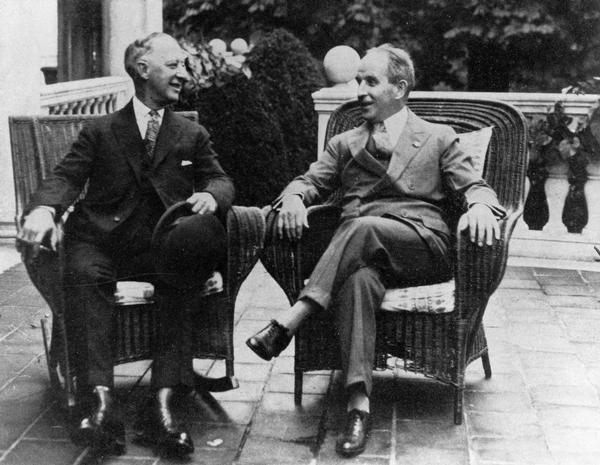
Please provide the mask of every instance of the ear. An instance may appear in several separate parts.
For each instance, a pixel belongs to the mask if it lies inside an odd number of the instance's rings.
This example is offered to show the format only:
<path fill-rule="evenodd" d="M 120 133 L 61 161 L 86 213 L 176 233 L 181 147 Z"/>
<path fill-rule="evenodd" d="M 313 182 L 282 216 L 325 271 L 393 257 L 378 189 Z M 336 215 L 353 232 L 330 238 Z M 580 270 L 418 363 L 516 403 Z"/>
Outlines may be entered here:
<path fill-rule="evenodd" d="M 149 67 L 147 61 L 142 57 L 137 61 L 136 66 L 137 71 L 139 76 L 144 80 L 147 80 L 149 76 L 149 70 L 148 72 Z"/>
<path fill-rule="evenodd" d="M 404 99 L 407 93 L 408 87 L 408 82 L 404 80 L 400 80 L 396 86 L 396 93 L 395 98 L 396 100 L 400 100 Z"/>

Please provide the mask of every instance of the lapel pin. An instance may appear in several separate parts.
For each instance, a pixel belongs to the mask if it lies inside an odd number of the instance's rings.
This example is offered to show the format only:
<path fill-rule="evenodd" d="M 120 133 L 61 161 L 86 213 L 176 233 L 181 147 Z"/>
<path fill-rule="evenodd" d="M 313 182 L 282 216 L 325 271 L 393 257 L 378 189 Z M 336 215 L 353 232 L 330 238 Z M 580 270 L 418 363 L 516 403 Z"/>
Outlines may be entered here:
<path fill-rule="evenodd" d="M 419 148 L 421 145 L 422 144 L 418 141 L 414 141 L 412 145 L 416 148 Z"/>

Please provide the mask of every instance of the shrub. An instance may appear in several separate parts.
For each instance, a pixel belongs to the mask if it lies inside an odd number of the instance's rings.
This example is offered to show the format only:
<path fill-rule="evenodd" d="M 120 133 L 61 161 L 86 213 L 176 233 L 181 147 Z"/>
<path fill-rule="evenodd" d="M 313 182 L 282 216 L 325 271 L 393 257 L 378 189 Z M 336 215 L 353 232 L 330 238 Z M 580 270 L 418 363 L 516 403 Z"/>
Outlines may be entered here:
<path fill-rule="evenodd" d="M 288 152 L 290 163 L 289 169 L 292 174 L 296 175 L 305 171 L 309 163 L 316 158 L 318 122 L 311 95 L 315 91 L 323 87 L 326 83 L 321 64 L 314 59 L 304 44 L 291 33 L 283 29 L 278 29 L 265 35 L 248 54 L 247 63 L 252 72 L 252 78 L 260 82 L 265 94 L 272 106 L 274 114 L 283 132 L 283 138 Z"/>
<path fill-rule="evenodd" d="M 236 204 L 262 206 L 272 201 L 292 178 L 304 171 L 310 162 L 316 158 L 317 120 L 310 94 L 325 83 L 320 67 L 300 41 L 287 31 L 279 30 L 263 36 L 249 55 L 246 63 L 251 73 L 244 67 L 236 71 L 223 60 L 211 54 L 205 45 L 185 46 L 192 54 L 192 83 L 187 88 L 177 109 L 198 111 L 201 124 L 207 127 L 224 169 L 233 177 L 236 187 Z"/>

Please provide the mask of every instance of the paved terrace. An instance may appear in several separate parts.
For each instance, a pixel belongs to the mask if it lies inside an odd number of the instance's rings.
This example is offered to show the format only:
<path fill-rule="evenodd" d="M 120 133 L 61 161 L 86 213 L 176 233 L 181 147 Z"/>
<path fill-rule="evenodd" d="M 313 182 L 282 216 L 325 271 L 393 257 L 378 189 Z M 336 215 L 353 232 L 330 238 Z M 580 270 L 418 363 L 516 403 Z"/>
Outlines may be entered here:
<path fill-rule="evenodd" d="M 189 464 L 312 464 L 511 465 L 595 465 L 600 463 L 600 314 L 597 307 L 600 294 L 600 272 L 529 267 L 509 267 L 502 285 L 489 304 L 485 320 L 490 347 L 493 378 L 485 381 L 479 361 L 469 367 L 465 400 L 465 422 L 457 427 L 452 422 L 452 390 L 433 381 L 394 372 L 377 373 L 374 391 L 374 425 L 367 451 L 357 459 L 339 459 L 334 452 L 335 433 L 343 413 L 339 374 L 322 372 L 306 376 L 303 408 L 294 408 L 292 349 L 272 362 L 262 362 L 245 347 L 244 340 L 287 305 L 282 293 L 259 264 L 243 287 L 238 303 L 236 323 L 236 372 L 242 386 L 235 391 L 181 400 L 196 447 Z M 172 463 L 135 444 L 128 444 L 127 454 L 120 457 L 91 457 L 88 451 L 69 442 L 63 416 L 50 395 L 38 319 L 49 311 L 30 283 L 21 264 L 0 273 L 0 464 L 13 465 L 87 464 L 144 465 Z M 147 380 L 126 399 L 127 392 L 143 368 L 142 364 L 130 364 L 117 370 L 120 399 L 131 416 L 148 391 Z M 222 373 L 223 366 L 202 360 L 197 368 Z"/>

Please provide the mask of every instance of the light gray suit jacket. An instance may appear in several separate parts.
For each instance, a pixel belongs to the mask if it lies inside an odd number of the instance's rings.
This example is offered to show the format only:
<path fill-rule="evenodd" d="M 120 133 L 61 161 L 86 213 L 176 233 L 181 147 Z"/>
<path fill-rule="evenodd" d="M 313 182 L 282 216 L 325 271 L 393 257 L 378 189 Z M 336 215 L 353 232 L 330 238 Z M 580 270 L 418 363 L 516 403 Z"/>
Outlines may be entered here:
<path fill-rule="evenodd" d="M 307 206 L 325 199 L 337 189 L 340 195 L 343 219 L 365 216 L 384 216 L 411 223 L 428 243 L 436 255 L 444 252 L 439 249 L 439 236 L 447 238 L 450 234 L 444 203 L 450 190 L 464 194 L 465 208 L 479 202 L 489 206 L 497 217 L 503 217 L 505 213 L 494 192 L 475 170 L 470 155 L 461 150 L 456 132 L 447 125 L 434 124 L 421 119 L 409 109 L 406 125 L 394 149 L 387 169 L 365 148 L 370 136 L 369 127 L 366 123 L 356 128 L 335 136 L 330 140 L 322 156 L 310 166 L 306 173 L 294 179 L 284 190 L 275 202 L 275 207 L 285 194 L 300 194 Z"/>

